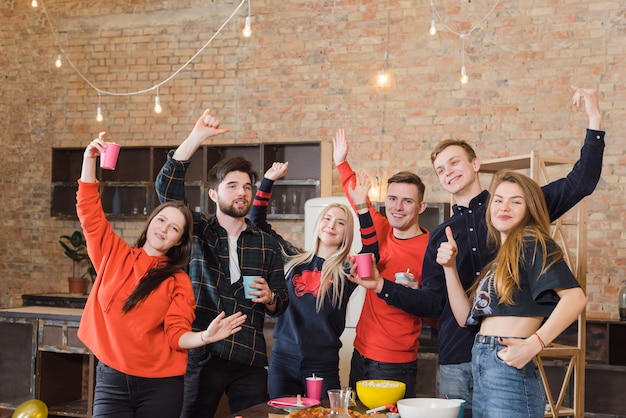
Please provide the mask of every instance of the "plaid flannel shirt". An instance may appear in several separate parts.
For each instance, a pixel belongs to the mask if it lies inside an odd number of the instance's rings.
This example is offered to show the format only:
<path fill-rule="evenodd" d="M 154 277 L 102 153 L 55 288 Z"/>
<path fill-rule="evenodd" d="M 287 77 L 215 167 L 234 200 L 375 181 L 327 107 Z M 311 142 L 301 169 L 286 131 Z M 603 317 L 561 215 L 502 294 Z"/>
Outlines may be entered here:
<path fill-rule="evenodd" d="M 284 274 L 284 266 L 280 246 L 274 238 L 255 227 L 246 219 L 247 227 L 240 235 L 237 242 L 238 258 L 242 275 L 253 275 L 263 277 L 276 294 L 277 308 L 273 313 L 266 310 L 264 304 L 252 302 L 244 297 L 242 279 L 231 285 L 229 266 L 229 256 L 227 232 L 218 222 L 215 216 L 207 218 L 202 214 L 193 212 L 194 226 L 191 258 L 188 269 L 196 299 L 196 317 L 192 328 L 197 331 L 204 330 L 222 310 L 227 316 L 240 311 L 248 316 L 241 331 L 226 339 L 207 346 L 208 351 L 220 358 L 251 366 L 262 367 L 267 366 L 267 353 L 263 330 L 265 315 L 278 316 L 284 312 L 288 303 L 288 296 Z M 173 160 L 171 150 L 156 180 L 156 191 L 160 202 L 175 200 L 186 201 L 184 193 L 185 174 L 190 162 Z"/>

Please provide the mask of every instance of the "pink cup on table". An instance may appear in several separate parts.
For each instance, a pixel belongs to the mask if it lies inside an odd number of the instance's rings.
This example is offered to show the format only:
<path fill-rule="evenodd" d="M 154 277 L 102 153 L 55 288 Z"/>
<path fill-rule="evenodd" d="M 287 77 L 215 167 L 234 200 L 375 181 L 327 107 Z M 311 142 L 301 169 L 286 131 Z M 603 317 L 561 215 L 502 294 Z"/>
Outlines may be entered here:
<path fill-rule="evenodd" d="M 120 150 L 120 145 L 112 142 L 106 142 L 107 148 L 100 154 L 100 168 L 110 170 L 115 170 Z"/>
<path fill-rule="evenodd" d="M 372 277 L 372 253 L 362 253 L 354 256 L 354 260 L 356 264 L 357 268 L 357 275 L 361 278 L 367 278 Z"/>
<path fill-rule="evenodd" d="M 313 399 L 319 401 L 320 401 L 323 384 L 323 378 L 315 376 L 307 377 L 306 380 L 307 394 L 307 398 Z"/>

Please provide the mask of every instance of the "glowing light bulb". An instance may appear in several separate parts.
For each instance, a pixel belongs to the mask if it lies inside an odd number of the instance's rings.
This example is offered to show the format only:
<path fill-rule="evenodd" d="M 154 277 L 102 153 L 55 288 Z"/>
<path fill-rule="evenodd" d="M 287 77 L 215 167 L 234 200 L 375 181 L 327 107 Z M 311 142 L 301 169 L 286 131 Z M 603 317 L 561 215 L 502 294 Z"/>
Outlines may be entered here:
<path fill-rule="evenodd" d="M 250 37 L 251 35 L 251 17 L 249 16 L 247 16 L 245 22 L 245 26 L 242 32 L 244 37 Z"/>
<path fill-rule="evenodd" d="M 436 35 L 437 31 L 435 24 L 434 18 L 432 21 L 431 19 L 431 24 L 430 29 L 429 31 L 430 35 Z"/>
<path fill-rule="evenodd" d="M 385 73 L 384 70 L 384 68 L 378 76 L 377 81 L 379 86 L 385 86 L 388 82 L 388 77 Z"/>
<path fill-rule="evenodd" d="M 469 79 L 466 73 L 466 71 L 465 66 L 462 66 L 461 73 L 461 77 L 460 79 L 461 83 L 465 84 L 467 83 Z"/>
<path fill-rule="evenodd" d="M 37 0 L 32 0 L 31 5 L 34 8 L 38 7 L 38 3 Z"/>
<path fill-rule="evenodd" d="M 101 108 L 99 105 L 97 109 L 97 114 L 96 119 L 98 122 L 102 122 L 103 120 L 102 111 L 101 113 Z"/>
<path fill-rule="evenodd" d="M 154 109 L 155 113 L 161 113 L 162 111 L 162 107 L 160 103 L 160 97 L 157 95 L 155 99 L 155 104 Z"/>
<path fill-rule="evenodd" d="M 57 68 L 60 68 L 62 65 L 61 55 L 59 54 L 56 59 L 55 64 Z"/>

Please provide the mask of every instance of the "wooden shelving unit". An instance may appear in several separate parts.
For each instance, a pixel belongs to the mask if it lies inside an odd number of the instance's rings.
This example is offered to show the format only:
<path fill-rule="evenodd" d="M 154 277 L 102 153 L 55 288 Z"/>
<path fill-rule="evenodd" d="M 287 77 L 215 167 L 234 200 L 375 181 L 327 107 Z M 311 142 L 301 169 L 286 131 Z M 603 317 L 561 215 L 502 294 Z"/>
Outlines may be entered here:
<path fill-rule="evenodd" d="M 330 195 L 332 186 L 332 148 L 329 143 L 317 142 L 284 143 L 233 145 L 202 145 L 193 156 L 186 177 L 186 197 L 191 210 L 213 213 L 215 208 L 208 196 L 207 171 L 220 160 L 237 156 L 250 160 L 261 179 L 265 171 L 276 161 L 290 161 L 290 168 L 285 178 L 275 182 L 273 205 L 268 212 L 268 219 L 304 219 L 304 201 L 312 198 Z M 144 219 L 158 204 L 154 186 L 155 179 L 167 156 L 168 151 L 176 147 L 122 147 L 116 170 L 111 171 L 98 169 L 97 175 L 101 182 L 101 191 L 103 207 L 108 217 L 118 219 Z M 52 154 L 51 217 L 76 219 L 75 198 L 77 187 L 76 181 L 80 176 L 84 149 L 74 148 L 54 148 Z"/>
<path fill-rule="evenodd" d="M 576 345 L 552 344 L 540 353 L 536 358 L 548 400 L 548 408 L 544 417 L 584 417 L 585 383 L 586 317 L 585 310 L 579 316 L 576 322 L 577 328 Z M 553 223 L 552 236 L 563 250 L 565 259 L 584 291 L 586 287 L 586 266 L 587 216 L 586 199 L 584 199 L 567 213 Z M 561 172 L 556 175 L 553 171 L 564 169 L 569 171 L 576 161 L 562 158 L 542 158 L 535 150 L 526 155 L 516 156 L 485 161 L 481 163 L 480 173 L 492 174 L 502 169 L 518 170 L 526 170 L 526 174 L 542 186 L 566 174 Z M 562 384 L 558 388 L 550 384 L 543 359 L 548 361 L 559 360 L 565 367 Z M 570 406 L 563 405 L 569 390 L 571 391 L 572 401 Z"/>

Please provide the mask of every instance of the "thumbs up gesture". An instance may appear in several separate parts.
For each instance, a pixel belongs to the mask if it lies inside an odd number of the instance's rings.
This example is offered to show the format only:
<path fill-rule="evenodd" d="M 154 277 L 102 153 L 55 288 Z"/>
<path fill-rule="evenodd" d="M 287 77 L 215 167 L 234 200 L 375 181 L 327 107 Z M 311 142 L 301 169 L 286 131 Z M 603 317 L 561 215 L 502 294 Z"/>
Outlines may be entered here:
<path fill-rule="evenodd" d="M 442 242 L 438 250 L 436 259 L 437 263 L 445 267 L 454 267 L 455 265 L 456 256 L 458 252 L 458 248 L 455 240 L 454 240 L 451 228 L 448 226 L 445 230 L 446 235 L 448 242 Z"/>

